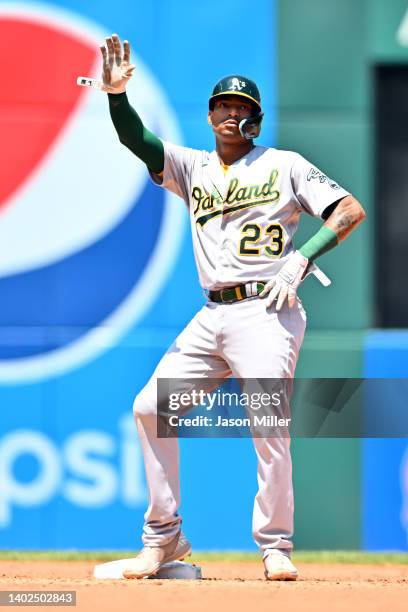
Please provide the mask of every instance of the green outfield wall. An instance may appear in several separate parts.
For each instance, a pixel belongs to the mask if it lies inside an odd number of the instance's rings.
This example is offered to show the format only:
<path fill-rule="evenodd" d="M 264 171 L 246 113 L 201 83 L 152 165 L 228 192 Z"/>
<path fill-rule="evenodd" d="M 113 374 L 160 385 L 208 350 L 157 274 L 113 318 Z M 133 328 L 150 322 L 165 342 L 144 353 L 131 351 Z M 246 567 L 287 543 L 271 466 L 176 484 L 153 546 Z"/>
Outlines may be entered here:
<path fill-rule="evenodd" d="M 370 79 L 365 35 L 367 15 L 366 3 L 353 0 L 282 0 L 279 4 L 279 69 L 278 85 L 279 115 L 278 142 L 280 148 L 298 151 L 351 192 L 362 202 L 368 213 L 368 221 L 341 246 L 321 259 L 320 264 L 333 280 L 333 285 L 325 291 L 311 278 L 302 289 L 302 297 L 308 313 L 309 329 L 363 329 L 371 324 L 371 291 L 370 248 L 372 196 L 371 189 L 371 143 L 372 123 L 370 109 L 369 83 Z M 297 244 L 301 245 L 306 238 L 317 230 L 320 221 L 306 219 L 297 235 Z"/>

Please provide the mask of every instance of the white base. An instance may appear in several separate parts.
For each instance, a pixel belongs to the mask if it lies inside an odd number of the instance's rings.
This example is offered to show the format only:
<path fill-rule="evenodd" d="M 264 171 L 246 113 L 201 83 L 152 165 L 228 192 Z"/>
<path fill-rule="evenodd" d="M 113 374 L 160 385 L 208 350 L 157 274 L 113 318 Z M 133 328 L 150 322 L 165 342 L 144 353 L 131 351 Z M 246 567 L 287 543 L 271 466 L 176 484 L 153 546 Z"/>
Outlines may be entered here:
<path fill-rule="evenodd" d="M 198 580 L 202 579 L 201 567 L 179 561 L 175 561 L 163 565 L 156 574 L 144 579 L 173 579 L 194 580 Z M 123 571 L 133 559 L 122 559 L 102 564 L 96 565 L 94 569 L 93 577 L 97 579 L 108 579 L 119 580 L 124 579 Z"/>

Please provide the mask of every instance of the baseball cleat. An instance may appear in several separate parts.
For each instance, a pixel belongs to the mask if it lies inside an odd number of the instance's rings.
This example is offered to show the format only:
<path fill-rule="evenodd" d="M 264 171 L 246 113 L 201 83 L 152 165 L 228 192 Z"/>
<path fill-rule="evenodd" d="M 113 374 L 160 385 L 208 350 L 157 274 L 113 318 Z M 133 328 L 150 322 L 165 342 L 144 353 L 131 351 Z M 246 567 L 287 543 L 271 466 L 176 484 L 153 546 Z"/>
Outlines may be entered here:
<path fill-rule="evenodd" d="M 171 542 L 164 546 L 160 547 L 145 546 L 141 551 L 129 564 L 123 571 L 123 577 L 130 579 L 139 579 L 155 575 L 164 564 L 174 561 L 180 561 L 191 554 L 191 545 L 181 532 Z"/>
<path fill-rule="evenodd" d="M 298 572 L 296 568 L 292 563 L 289 556 L 279 550 L 274 550 L 267 553 L 263 560 L 265 569 L 265 578 L 268 580 L 296 580 L 298 576 Z"/>

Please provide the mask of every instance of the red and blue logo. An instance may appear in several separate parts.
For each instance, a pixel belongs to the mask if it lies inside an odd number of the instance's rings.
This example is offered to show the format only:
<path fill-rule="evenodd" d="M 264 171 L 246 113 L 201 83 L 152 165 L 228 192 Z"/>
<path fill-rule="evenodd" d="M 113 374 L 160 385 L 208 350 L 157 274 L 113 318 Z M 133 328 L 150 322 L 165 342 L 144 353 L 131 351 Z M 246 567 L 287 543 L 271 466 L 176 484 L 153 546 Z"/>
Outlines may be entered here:
<path fill-rule="evenodd" d="M 184 207 L 170 195 L 151 183 L 144 165 L 120 144 L 110 119 L 106 94 L 76 86 L 77 75 L 100 76 L 99 46 L 107 33 L 94 24 L 70 13 L 30 4 L 0 5 L 0 42 L 6 87 L 1 89 L 0 243 L 0 383 L 34 380 L 62 373 L 94 357 L 111 346 L 148 310 L 168 276 L 176 257 L 184 228 Z M 132 57 L 137 68 L 128 88 L 129 96 L 146 124 L 164 140 L 180 141 L 176 119 L 159 85 L 141 59 Z M 15 48 L 21 60 L 16 61 Z"/>

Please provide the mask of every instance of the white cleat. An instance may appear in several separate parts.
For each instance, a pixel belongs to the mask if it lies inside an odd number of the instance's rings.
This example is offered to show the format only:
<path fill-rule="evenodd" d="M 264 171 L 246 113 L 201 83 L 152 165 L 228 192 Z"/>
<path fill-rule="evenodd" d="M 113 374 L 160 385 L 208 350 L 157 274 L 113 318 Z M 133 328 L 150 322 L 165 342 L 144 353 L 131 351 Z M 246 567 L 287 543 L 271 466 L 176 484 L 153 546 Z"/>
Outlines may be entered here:
<path fill-rule="evenodd" d="M 139 579 L 155 575 L 164 564 L 174 561 L 182 560 L 191 554 L 191 545 L 182 533 L 180 532 L 171 542 L 164 546 L 160 547 L 155 547 L 145 546 L 138 555 L 134 559 L 130 561 L 128 566 L 123 571 L 123 577 L 130 579 Z"/>
<path fill-rule="evenodd" d="M 275 581 L 282 580 L 296 580 L 298 576 L 298 572 L 296 568 L 292 563 L 288 555 L 279 550 L 269 550 L 263 559 L 265 570 L 265 576 L 267 580 Z"/>

